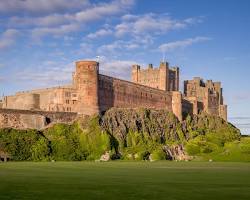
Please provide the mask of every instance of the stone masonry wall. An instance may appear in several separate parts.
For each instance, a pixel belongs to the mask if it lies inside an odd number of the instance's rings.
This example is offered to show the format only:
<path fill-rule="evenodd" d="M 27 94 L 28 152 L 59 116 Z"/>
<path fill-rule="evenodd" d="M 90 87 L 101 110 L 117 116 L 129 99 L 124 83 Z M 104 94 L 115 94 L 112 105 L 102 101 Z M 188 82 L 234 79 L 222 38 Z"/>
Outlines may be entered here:
<path fill-rule="evenodd" d="M 73 113 L 53 112 L 33 111 L 24 110 L 0 109 L 0 128 L 6 128 L 27 129 L 42 129 L 52 123 L 72 123 L 77 117 L 77 113 Z"/>
<path fill-rule="evenodd" d="M 103 111 L 113 107 L 128 108 L 134 108 L 143 107 L 159 109 L 165 109 L 172 112 L 172 96 L 171 92 L 167 92 L 157 89 L 130 82 L 99 74 L 99 94 L 98 92 L 100 110 Z"/>

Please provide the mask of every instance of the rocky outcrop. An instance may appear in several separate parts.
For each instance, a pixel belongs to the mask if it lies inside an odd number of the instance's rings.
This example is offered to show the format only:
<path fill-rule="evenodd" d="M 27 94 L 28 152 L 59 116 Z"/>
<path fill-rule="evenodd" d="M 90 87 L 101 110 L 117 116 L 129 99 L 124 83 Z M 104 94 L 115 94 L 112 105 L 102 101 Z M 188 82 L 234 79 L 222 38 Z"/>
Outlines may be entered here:
<path fill-rule="evenodd" d="M 207 115 L 203 113 L 196 116 L 189 116 L 181 122 L 170 112 L 164 110 L 142 109 L 130 109 L 112 108 L 105 113 L 101 118 L 100 123 L 103 130 L 110 134 L 113 139 L 113 143 L 117 145 L 116 151 L 122 151 L 125 147 L 133 150 L 125 156 L 129 159 L 137 159 L 138 155 L 143 155 L 141 159 L 150 159 L 151 157 L 146 156 L 148 152 L 152 151 L 152 146 L 159 146 L 156 148 L 164 150 L 166 159 L 171 160 L 190 160 L 191 158 L 186 153 L 184 147 L 185 143 L 199 135 L 204 135 L 208 133 L 216 133 L 218 134 L 231 133 L 232 140 L 236 140 L 240 138 L 240 131 L 231 124 L 216 116 Z M 158 151 L 160 157 L 162 156 Z M 142 151 L 144 147 L 145 151 Z"/>
<path fill-rule="evenodd" d="M 183 145 L 173 145 L 171 146 L 163 146 L 163 150 L 166 154 L 166 159 L 169 160 L 176 160 L 183 161 L 183 160 L 187 161 L 192 160 L 192 157 L 188 156 L 185 151 Z"/>
<path fill-rule="evenodd" d="M 180 128 L 180 124 L 177 118 L 171 113 L 164 110 L 140 109 L 126 109 L 112 108 L 105 113 L 101 119 L 101 125 L 103 129 L 121 140 L 124 140 L 129 132 L 147 133 L 151 136 L 156 136 L 160 138 L 164 141 L 166 138 L 166 133 L 172 133 L 169 137 L 173 137 L 174 139 L 179 140 L 179 136 L 177 133 L 177 129 Z"/>

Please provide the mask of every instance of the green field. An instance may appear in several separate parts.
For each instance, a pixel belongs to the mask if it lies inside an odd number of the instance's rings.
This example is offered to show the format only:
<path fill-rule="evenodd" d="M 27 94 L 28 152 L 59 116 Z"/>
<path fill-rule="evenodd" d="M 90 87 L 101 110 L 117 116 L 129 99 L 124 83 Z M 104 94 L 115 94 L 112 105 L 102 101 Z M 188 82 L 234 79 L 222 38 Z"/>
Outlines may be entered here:
<path fill-rule="evenodd" d="M 87 162 L 18 162 L 0 163 L 0 199 L 19 199 L 84 199 L 88 200 L 93 199 L 116 199 L 120 200 L 139 199 L 181 199 L 185 200 L 206 199 L 213 200 L 220 199 L 233 200 L 250 199 L 250 163 L 244 163 L 188 162 L 166 162 L 109 162 L 105 163 Z"/>

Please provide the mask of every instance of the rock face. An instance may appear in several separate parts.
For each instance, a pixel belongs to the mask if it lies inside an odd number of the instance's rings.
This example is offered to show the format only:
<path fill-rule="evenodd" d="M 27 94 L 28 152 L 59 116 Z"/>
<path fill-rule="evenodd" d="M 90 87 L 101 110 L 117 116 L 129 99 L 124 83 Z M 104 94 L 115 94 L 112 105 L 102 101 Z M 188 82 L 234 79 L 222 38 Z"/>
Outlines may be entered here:
<path fill-rule="evenodd" d="M 106 153 L 101 156 L 100 161 L 106 162 L 110 160 L 111 158 L 110 157 L 110 153 L 108 152 L 104 152 Z"/>
<path fill-rule="evenodd" d="M 167 158 L 167 160 L 177 160 L 184 161 L 182 160 L 188 161 L 192 159 L 192 158 L 185 153 L 183 145 L 174 145 L 170 146 L 163 146 L 163 149 L 166 154 Z"/>
<path fill-rule="evenodd" d="M 179 140 L 178 134 L 176 133 L 178 128 L 180 128 L 180 124 L 175 116 L 171 113 L 164 110 L 137 109 L 125 109 L 113 108 L 108 111 L 104 115 L 101 120 L 101 124 L 102 128 L 116 137 L 122 140 L 126 138 L 126 136 L 129 132 L 129 131 L 141 133 L 139 132 L 145 132 L 152 136 L 154 135 L 159 137 L 163 140 L 167 139 L 165 133 L 169 130 L 171 134 L 169 137 L 173 137 L 174 139 Z"/>
<path fill-rule="evenodd" d="M 141 159 L 146 159 L 147 152 L 151 153 L 153 148 L 158 151 L 156 157 L 162 158 L 161 150 L 165 153 L 165 158 L 169 160 L 190 160 L 191 158 L 185 153 L 184 144 L 191 139 L 200 135 L 204 135 L 208 133 L 215 133 L 222 134 L 228 132 L 230 132 L 235 139 L 240 136 L 240 131 L 232 125 L 221 118 L 214 116 L 203 114 L 193 116 L 189 116 L 181 122 L 170 112 L 164 110 L 142 109 L 130 109 L 112 108 L 105 113 L 101 118 L 100 123 L 103 130 L 110 134 L 114 141 L 113 143 L 117 143 L 119 147 L 117 147 L 116 151 L 124 151 L 124 148 L 129 150 L 126 156 L 129 158 L 136 159 L 139 155 L 143 155 Z M 149 159 L 153 157 L 150 154 Z"/>

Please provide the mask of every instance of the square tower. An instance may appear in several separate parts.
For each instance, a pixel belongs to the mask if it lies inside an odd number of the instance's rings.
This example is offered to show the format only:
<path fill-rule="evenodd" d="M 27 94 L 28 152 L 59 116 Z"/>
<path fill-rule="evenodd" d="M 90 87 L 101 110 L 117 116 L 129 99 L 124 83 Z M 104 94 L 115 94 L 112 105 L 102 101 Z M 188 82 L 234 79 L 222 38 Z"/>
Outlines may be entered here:
<path fill-rule="evenodd" d="M 132 82 L 136 83 L 150 87 L 155 88 L 166 91 L 178 91 L 179 89 L 179 67 L 169 68 L 169 64 L 166 62 L 161 62 L 159 67 L 158 68 L 154 68 L 152 64 L 149 64 L 147 68 L 145 69 L 140 69 L 142 68 L 138 65 L 133 65 L 132 67 L 132 71 L 131 78 Z"/>

